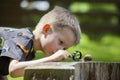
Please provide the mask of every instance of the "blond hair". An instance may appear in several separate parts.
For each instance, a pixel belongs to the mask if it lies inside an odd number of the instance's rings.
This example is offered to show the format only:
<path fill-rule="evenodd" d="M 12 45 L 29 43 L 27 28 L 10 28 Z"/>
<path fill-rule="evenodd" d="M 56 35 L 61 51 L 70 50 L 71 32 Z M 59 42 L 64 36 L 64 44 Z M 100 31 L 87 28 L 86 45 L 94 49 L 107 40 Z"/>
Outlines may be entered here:
<path fill-rule="evenodd" d="M 75 14 L 74 16 L 71 12 L 64 8 L 57 6 L 56 5 L 54 9 L 50 11 L 42 17 L 39 23 L 41 24 L 52 23 L 58 24 L 62 26 L 61 27 L 66 26 L 70 27 L 73 31 L 75 35 L 76 39 L 75 41 L 75 45 L 77 45 L 80 41 L 81 35 L 81 31 L 79 23 L 76 17 L 75 18 Z M 61 26 L 57 26 L 59 27 Z"/>

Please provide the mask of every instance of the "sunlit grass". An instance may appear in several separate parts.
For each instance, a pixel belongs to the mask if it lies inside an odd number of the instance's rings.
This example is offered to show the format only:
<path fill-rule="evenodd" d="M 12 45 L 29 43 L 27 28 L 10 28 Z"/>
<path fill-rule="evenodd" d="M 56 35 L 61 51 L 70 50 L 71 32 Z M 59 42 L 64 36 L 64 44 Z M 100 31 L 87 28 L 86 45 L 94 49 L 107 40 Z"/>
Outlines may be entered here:
<path fill-rule="evenodd" d="M 97 12 L 95 11 L 102 12 L 100 11 L 111 12 L 116 12 L 117 10 L 117 8 L 115 4 L 111 3 L 94 3 L 80 2 L 73 2 L 70 6 L 70 10 L 73 12 L 80 12 L 85 13 L 90 11 L 94 11 Z"/>

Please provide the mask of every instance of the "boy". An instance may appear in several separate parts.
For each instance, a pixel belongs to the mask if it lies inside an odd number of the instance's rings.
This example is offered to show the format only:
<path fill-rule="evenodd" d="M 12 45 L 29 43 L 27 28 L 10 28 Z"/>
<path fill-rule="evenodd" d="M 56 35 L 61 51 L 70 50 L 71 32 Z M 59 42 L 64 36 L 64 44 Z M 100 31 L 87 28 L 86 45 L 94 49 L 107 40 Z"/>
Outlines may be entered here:
<path fill-rule="evenodd" d="M 65 50 L 70 47 L 79 43 L 81 35 L 80 27 L 76 17 L 67 10 L 61 7 L 56 6 L 56 7 L 41 18 L 41 19 L 35 28 L 36 29 L 32 32 L 30 29 L 26 28 L 19 29 L 11 28 L 0 28 L 0 45 L 1 49 L 0 60 L 0 74 L 1 78 L 8 74 L 9 74 L 13 77 L 17 77 L 25 75 L 24 74 L 24 69 L 28 66 L 36 64 L 41 64 L 39 63 L 46 62 L 59 61 L 71 57 L 71 55 L 66 51 Z M 47 57 L 41 59 L 30 61 L 28 61 L 34 58 L 34 54 L 36 50 L 40 50 L 44 52 Z"/>

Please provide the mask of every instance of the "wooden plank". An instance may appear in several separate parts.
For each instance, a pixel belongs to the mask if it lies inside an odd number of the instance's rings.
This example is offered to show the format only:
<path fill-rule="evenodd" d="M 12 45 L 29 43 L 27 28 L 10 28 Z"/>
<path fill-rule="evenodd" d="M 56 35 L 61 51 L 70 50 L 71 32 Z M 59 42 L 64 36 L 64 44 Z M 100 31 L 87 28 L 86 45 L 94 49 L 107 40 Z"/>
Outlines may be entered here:
<path fill-rule="evenodd" d="M 24 80 L 120 80 L 120 63 L 116 63 L 94 62 L 81 62 L 83 63 L 79 62 L 51 62 L 49 63 L 41 63 L 40 65 L 36 65 L 32 66 L 26 68 L 25 71 Z"/>
<path fill-rule="evenodd" d="M 75 69 L 72 65 L 76 64 L 74 63 L 43 63 L 41 64 L 38 66 L 39 65 L 33 66 L 26 68 L 25 73 L 24 80 L 73 80 L 74 70 L 75 72 L 74 68 Z"/>

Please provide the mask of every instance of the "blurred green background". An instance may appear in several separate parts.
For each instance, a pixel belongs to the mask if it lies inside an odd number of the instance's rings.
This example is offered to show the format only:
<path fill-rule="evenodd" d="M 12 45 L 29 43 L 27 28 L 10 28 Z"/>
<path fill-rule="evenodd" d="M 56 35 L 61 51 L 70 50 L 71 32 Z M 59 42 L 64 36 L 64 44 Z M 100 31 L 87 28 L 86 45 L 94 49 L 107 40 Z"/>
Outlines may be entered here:
<path fill-rule="evenodd" d="M 21 28 L 26 27 L 31 27 L 33 30 L 40 19 L 42 17 L 41 16 L 48 12 L 49 10 L 53 9 L 54 6 L 57 5 L 64 7 L 68 9 L 74 14 L 76 15 L 80 23 L 81 28 L 82 32 L 82 38 L 80 44 L 76 46 L 74 46 L 69 49 L 68 48 L 68 52 L 72 53 L 76 50 L 80 50 L 82 52 L 83 56 L 86 54 L 91 54 L 93 58 L 93 61 L 112 62 L 120 62 L 120 7 L 119 3 L 120 4 L 119 0 L 64 0 L 66 1 L 62 0 L 1 0 L 0 3 L 0 11 L 1 9 L 0 16 L 0 26 L 11 27 Z M 40 58 L 45 57 L 43 53 L 40 51 L 39 50 L 36 54 L 35 60 Z M 9 80 L 21 80 L 24 78 L 17 78 L 15 79 L 8 76 Z M 74 61 L 71 59 L 69 59 L 65 61 Z"/>

